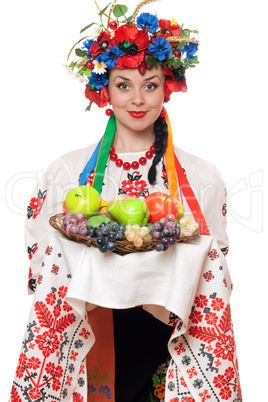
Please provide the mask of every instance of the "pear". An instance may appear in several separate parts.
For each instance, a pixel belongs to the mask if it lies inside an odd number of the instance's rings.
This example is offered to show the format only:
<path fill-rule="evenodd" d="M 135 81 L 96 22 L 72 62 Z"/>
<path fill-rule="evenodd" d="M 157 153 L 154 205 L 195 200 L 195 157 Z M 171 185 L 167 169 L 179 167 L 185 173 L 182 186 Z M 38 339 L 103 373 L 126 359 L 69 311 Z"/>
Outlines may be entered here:
<path fill-rule="evenodd" d="M 125 199 L 122 199 L 109 202 L 107 206 L 107 212 L 120 224 L 125 225 L 132 225 L 136 224 L 140 226 L 144 226 L 148 222 L 150 215 L 149 209 L 145 203 L 145 202 L 139 199 L 135 198 L 129 198 Z"/>

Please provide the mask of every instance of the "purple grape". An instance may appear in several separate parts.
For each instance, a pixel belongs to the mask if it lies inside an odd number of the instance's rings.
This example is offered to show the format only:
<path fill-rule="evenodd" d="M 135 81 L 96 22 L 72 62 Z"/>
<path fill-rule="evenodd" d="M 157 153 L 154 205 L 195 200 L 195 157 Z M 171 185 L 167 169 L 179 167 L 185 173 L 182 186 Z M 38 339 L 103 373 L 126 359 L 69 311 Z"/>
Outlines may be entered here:
<path fill-rule="evenodd" d="M 86 236 L 88 232 L 86 227 L 84 227 L 78 226 L 78 230 L 77 234 L 82 236 Z"/>
<path fill-rule="evenodd" d="M 167 222 L 168 222 L 166 218 L 162 218 L 161 217 L 160 222 L 165 226 Z"/>
<path fill-rule="evenodd" d="M 78 232 L 78 226 L 76 225 L 72 225 L 69 229 L 69 233 L 77 234 Z"/>
<path fill-rule="evenodd" d="M 84 219 L 84 214 L 82 212 L 78 212 L 75 216 L 75 218 L 78 222 L 79 221 Z"/>
<path fill-rule="evenodd" d="M 161 243 L 157 243 L 154 247 L 155 250 L 159 252 L 163 251 L 164 249 L 164 245 Z"/>
<path fill-rule="evenodd" d="M 155 239 L 159 239 L 160 237 L 160 233 L 162 232 L 155 230 L 152 232 L 152 238 Z"/>
<path fill-rule="evenodd" d="M 171 230 L 166 227 L 165 227 L 162 232 L 164 236 L 165 237 L 169 237 L 171 233 Z"/>
<path fill-rule="evenodd" d="M 155 221 L 154 228 L 156 231 L 162 231 L 164 228 L 164 226 L 162 222 L 161 221 L 157 221 L 156 223 Z"/>
<path fill-rule="evenodd" d="M 174 229 L 175 227 L 175 222 L 171 221 L 168 221 L 166 225 L 166 228 L 170 229 Z"/>
<path fill-rule="evenodd" d="M 164 239 L 163 237 L 161 241 L 164 246 L 167 245 L 167 247 L 170 243 L 170 238 L 168 237 L 164 237 Z"/>
<path fill-rule="evenodd" d="M 176 238 L 174 237 L 170 237 L 170 245 L 172 245 L 176 243 Z"/>

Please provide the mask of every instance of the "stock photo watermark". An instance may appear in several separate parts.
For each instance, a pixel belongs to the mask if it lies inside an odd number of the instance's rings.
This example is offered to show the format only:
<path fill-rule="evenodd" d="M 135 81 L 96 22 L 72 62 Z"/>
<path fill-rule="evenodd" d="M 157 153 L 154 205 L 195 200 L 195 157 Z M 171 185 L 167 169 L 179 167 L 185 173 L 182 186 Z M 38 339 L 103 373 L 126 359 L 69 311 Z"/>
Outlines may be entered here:
<path fill-rule="evenodd" d="M 6 184 L 5 195 L 6 206 L 15 214 L 21 216 L 26 216 L 27 212 L 27 202 L 29 202 L 33 188 L 36 188 L 36 194 L 40 191 L 50 192 L 50 203 L 44 205 L 42 214 L 54 214 L 56 205 L 59 209 L 58 213 L 62 211 L 62 205 L 68 192 L 73 188 L 78 186 L 78 182 L 65 184 L 55 181 L 55 176 L 51 173 L 46 174 L 42 171 L 35 172 L 20 172 L 12 176 Z M 263 179 L 264 173 L 262 168 L 237 181 L 227 189 L 226 205 L 222 205 L 225 209 L 224 213 L 228 212 L 229 219 L 233 219 L 245 228 L 256 233 L 260 233 L 263 231 L 264 205 L 264 181 Z M 214 184 L 208 184 L 205 186 L 200 185 L 199 188 L 192 188 L 199 202 L 201 209 L 205 212 L 205 207 L 208 199 L 213 197 Z M 114 179 L 110 177 L 105 177 L 109 184 L 116 195 L 117 189 L 117 184 Z M 184 205 L 186 214 L 191 213 L 187 209 L 187 205 Z M 30 195 L 27 199 L 25 198 L 28 191 Z M 161 191 L 160 188 L 153 191 Z"/>

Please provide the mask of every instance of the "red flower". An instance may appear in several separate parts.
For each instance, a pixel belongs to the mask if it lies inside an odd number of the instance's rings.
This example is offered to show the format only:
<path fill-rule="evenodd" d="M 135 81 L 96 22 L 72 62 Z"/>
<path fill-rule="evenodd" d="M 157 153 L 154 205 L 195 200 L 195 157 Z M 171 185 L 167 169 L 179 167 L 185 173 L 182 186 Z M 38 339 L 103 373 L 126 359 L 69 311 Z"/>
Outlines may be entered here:
<path fill-rule="evenodd" d="M 128 193 L 130 193 L 134 190 L 133 181 L 129 180 L 124 180 L 123 182 L 122 180 L 121 187 L 122 189 Z"/>
<path fill-rule="evenodd" d="M 33 401 L 38 399 L 38 398 L 42 397 L 42 395 L 39 389 L 39 388 L 36 387 L 29 391 L 29 395 L 31 399 L 32 401 L 33 399 Z"/>
<path fill-rule="evenodd" d="M 63 306 L 63 310 L 67 312 L 70 312 L 72 309 L 72 307 L 65 301 L 64 300 Z"/>
<path fill-rule="evenodd" d="M 235 376 L 235 372 L 233 368 L 231 367 L 230 367 L 224 371 L 226 372 L 224 373 L 228 381 L 231 381 L 234 376 Z"/>
<path fill-rule="evenodd" d="M 94 41 L 90 49 L 89 49 L 92 54 L 94 57 L 98 56 L 101 52 L 109 47 L 109 45 L 112 46 L 115 44 L 115 41 L 111 39 L 111 35 L 110 32 L 104 31 L 98 36 L 97 41 Z"/>
<path fill-rule="evenodd" d="M 23 376 L 24 370 L 22 365 L 20 365 L 17 367 L 16 374 L 16 375 L 18 378 L 22 378 Z"/>
<path fill-rule="evenodd" d="M 203 317 L 204 316 L 200 313 L 202 312 L 194 311 L 190 314 L 190 321 L 191 319 L 193 323 L 198 323 L 202 321 Z"/>
<path fill-rule="evenodd" d="M 103 107 L 107 106 L 110 100 L 107 88 L 105 85 L 100 91 L 95 90 L 91 90 L 87 84 L 86 86 L 85 93 L 85 97 L 91 101 L 92 102 L 96 103 L 99 107 Z"/>
<path fill-rule="evenodd" d="M 27 356 L 23 353 L 22 352 L 19 358 L 19 362 L 22 366 L 26 364 L 27 364 Z"/>
<path fill-rule="evenodd" d="M 55 375 L 57 378 L 61 378 L 63 375 L 63 370 L 61 366 L 59 364 L 55 369 Z"/>
<path fill-rule="evenodd" d="M 41 199 L 39 198 L 33 197 L 30 201 L 29 207 L 33 210 L 33 219 L 35 219 L 38 215 L 39 214 L 45 199 Z"/>
<path fill-rule="evenodd" d="M 118 58 L 116 67 L 123 69 L 126 68 L 135 68 L 139 66 L 144 60 L 144 51 L 148 48 L 149 44 L 149 39 L 148 32 L 144 30 L 140 30 L 134 26 L 123 25 L 117 29 L 114 36 L 118 46 L 124 51 L 124 55 L 122 57 Z"/>
<path fill-rule="evenodd" d="M 224 303 L 222 299 L 218 298 L 214 299 L 216 300 L 212 300 L 211 306 L 213 309 L 214 310 L 219 311 L 224 308 Z"/>
<path fill-rule="evenodd" d="M 136 191 L 138 192 L 141 191 L 145 189 L 147 185 L 146 181 L 142 180 L 138 180 L 133 183 L 134 185 L 135 192 Z"/>
<path fill-rule="evenodd" d="M 68 288 L 63 286 L 61 286 L 58 291 L 58 293 L 59 297 L 63 299 L 66 295 Z"/>
<path fill-rule="evenodd" d="M 212 325 L 217 324 L 218 318 L 216 314 L 212 312 L 208 313 L 210 314 L 206 314 L 205 319 L 209 325 Z"/>
<path fill-rule="evenodd" d="M 55 364 L 51 362 L 50 362 L 46 365 L 45 370 L 49 375 L 53 375 L 55 372 Z"/>
<path fill-rule="evenodd" d="M 205 297 L 207 296 L 201 295 L 195 298 L 195 302 L 196 306 L 202 308 L 206 307 L 208 303 L 208 299 Z"/>
<path fill-rule="evenodd" d="M 164 88 L 165 102 L 168 102 L 170 99 L 170 95 L 174 92 L 187 92 L 187 88 L 186 79 L 184 78 L 183 80 L 179 82 L 171 79 L 167 79 L 164 84 Z"/>
<path fill-rule="evenodd" d="M 158 21 L 159 25 L 159 26 L 164 34 L 168 34 L 168 36 L 181 36 L 179 33 L 180 25 L 176 24 L 174 24 L 172 25 L 170 20 L 161 19 Z M 177 43 L 176 44 L 177 46 Z"/>
<path fill-rule="evenodd" d="M 61 386 L 61 382 L 56 378 L 56 380 L 55 378 L 52 384 L 52 387 L 54 391 L 58 391 L 59 390 Z"/>
<path fill-rule="evenodd" d="M 56 302 L 56 296 L 55 294 L 51 292 L 52 293 L 48 294 L 45 300 L 46 300 L 47 304 L 52 305 Z"/>
<path fill-rule="evenodd" d="M 32 357 L 28 360 L 27 366 L 28 364 L 28 368 L 35 370 L 40 367 L 41 363 L 41 362 L 38 358 Z"/>
<path fill-rule="evenodd" d="M 226 382 L 226 380 L 224 376 L 219 374 L 218 376 L 214 378 L 213 383 L 214 384 L 216 388 L 223 388 L 221 387 L 225 386 Z"/>
<path fill-rule="evenodd" d="M 42 335 L 38 335 L 36 338 L 35 343 L 37 343 L 39 348 L 42 352 L 45 357 L 48 357 L 51 353 L 55 353 L 56 348 L 57 350 L 60 344 L 57 336 L 54 329 L 50 327 L 49 331 L 44 332 Z"/>
<path fill-rule="evenodd" d="M 54 306 L 53 313 L 55 318 L 59 317 L 61 313 L 61 306 L 57 304 L 57 305 Z"/>
<path fill-rule="evenodd" d="M 226 336 L 225 334 L 221 334 L 218 338 L 218 341 L 215 346 L 216 348 L 214 351 L 215 357 L 221 358 L 225 360 L 227 359 L 232 362 L 235 349 L 234 339 L 230 336 Z"/>
<path fill-rule="evenodd" d="M 232 396 L 232 392 L 230 388 L 226 386 L 225 387 L 221 389 L 220 393 L 221 399 L 226 400 L 227 400 Z"/>

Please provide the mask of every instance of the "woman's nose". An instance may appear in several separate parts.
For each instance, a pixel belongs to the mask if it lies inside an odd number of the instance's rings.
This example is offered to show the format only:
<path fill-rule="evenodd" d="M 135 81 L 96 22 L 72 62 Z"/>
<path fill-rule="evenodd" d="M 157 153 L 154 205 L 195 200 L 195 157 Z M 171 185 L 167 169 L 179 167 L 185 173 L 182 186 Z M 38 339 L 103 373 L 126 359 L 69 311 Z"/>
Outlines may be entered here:
<path fill-rule="evenodd" d="M 141 90 L 138 89 L 134 91 L 133 94 L 132 100 L 132 104 L 134 104 L 138 106 L 144 104 L 144 98 L 143 94 Z"/>

